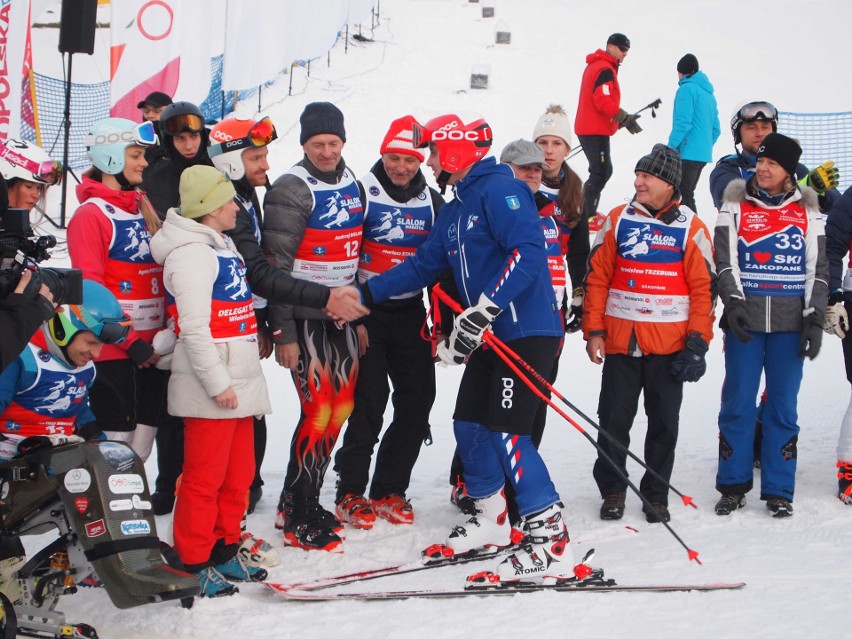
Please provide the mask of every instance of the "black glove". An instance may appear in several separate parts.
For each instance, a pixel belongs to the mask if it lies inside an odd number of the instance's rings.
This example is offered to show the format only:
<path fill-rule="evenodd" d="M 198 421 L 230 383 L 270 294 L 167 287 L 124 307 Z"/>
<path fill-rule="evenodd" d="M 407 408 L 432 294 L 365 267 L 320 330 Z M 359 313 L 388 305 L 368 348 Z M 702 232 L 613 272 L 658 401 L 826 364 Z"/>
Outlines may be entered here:
<path fill-rule="evenodd" d="M 708 350 L 708 345 L 698 333 L 691 333 L 686 337 L 684 349 L 678 353 L 671 366 L 671 373 L 678 381 L 685 382 L 696 382 L 703 376 L 706 371 L 706 365 L 705 356 Z"/>
<path fill-rule="evenodd" d="M 752 336 L 747 330 L 748 319 L 745 301 L 734 297 L 725 307 L 725 315 L 729 329 L 740 342 L 747 343 L 752 339 Z"/>
<path fill-rule="evenodd" d="M 78 427 L 76 434 L 86 440 L 98 439 L 103 432 L 97 421 L 92 421 Z"/>
<path fill-rule="evenodd" d="M 813 313 L 805 318 L 802 331 L 800 335 L 799 347 L 800 355 L 812 360 L 816 357 L 820 350 L 823 332 L 823 321 Z"/>
<path fill-rule="evenodd" d="M 629 114 L 621 108 L 614 118 L 619 124 L 619 128 L 626 128 L 630 133 L 635 135 L 643 130 L 640 125 L 638 125 L 637 121 L 641 114 Z"/>
<path fill-rule="evenodd" d="M 565 314 L 565 332 L 570 334 L 579 331 L 582 327 L 583 303 L 584 299 L 582 287 L 575 287 L 572 292 L 572 300 L 570 305 Z"/>
<path fill-rule="evenodd" d="M 496 306 L 482 293 L 477 304 L 468 308 L 456 317 L 451 335 L 446 341 L 440 344 L 437 349 L 437 355 L 444 364 L 457 365 L 464 363 L 466 356 L 480 346 L 485 331 L 502 310 Z"/>

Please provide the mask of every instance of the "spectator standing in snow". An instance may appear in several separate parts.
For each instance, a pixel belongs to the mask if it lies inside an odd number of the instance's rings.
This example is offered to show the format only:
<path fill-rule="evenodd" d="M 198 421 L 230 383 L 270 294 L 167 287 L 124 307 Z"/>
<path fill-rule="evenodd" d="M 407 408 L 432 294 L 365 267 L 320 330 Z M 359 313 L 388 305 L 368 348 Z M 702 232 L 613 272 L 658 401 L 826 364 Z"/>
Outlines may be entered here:
<path fill-rule="evenodd" d="M 756 101 L 743 104 L 732 117 L 730 125 L 735 145 L 735 153 L 724 157 L 718 161 L 710 176 L 710 191 L 717 210 L 722 206 L 724 190 L 732 180 L 739 179 L 748 181 L 755 175 L 756 155 L 763 139 L 769 134 L 778 130 L 779 114 L 774 105 L 765 101 Z M 839 182 L 839 171 L 834 165 L 834 161 L 826 161 L 811 172 L 805 165 L 798 163 L 793 176 L 802 186 L 809 186 L 818 192 L 820 211 L 826 214 L 839 197 L 836 187 Z M 741 144 L 741 150 L 736 148 Z"/>
<path fill-rule="evenodd" d="M 589 176 L 584 186 L 584 213 L 589 221 L 589 229 L 596 232 L 603 223 L 604 216 L 597 212 L 601 194 L 613 171 L 610 153 L 610 138 L 618 129 L 625 127 L 632 135 L 643 131 L 637 122 L 639 115 L 626 113 L 621 107 L 621 95 L 617 76 L 621 64 L 628 54 L 631 44 L 625 34 L 615 33 L 608 38 L 605 49 L 600 49 L 586 56 L 587 66 L 582 77 L 578 106 L 574 128 L 589 164 Z"/>
<path fill-rule="evenodd" d="M 253 416 L 271 411 L 259 358 L 255 318 L 250 290 L 245 279 L 245 267 L 232 241 L 223 233 L 236 225 L 235 191 L 229 178 L 213 167 L 200 165 L 187 168 L 180 176 L 180 209 L 171 209 L 161 230 L 152 241 L 152 252 L 159 263 L 164 265 L 163 284 L 174 300 L 169 311 L 174 320 L 179 339 L 174 349 L 168 393 L 170 410 L 185 420 L 185 453 L 179 498 L 175 505 L 174 530 L 175 549 L 188 570 L 200 575 L 203 596 L 215 597 L 232 594 L 235 590 L 229 582 L 261 581 L 267 571 L 247 564 L 238 550 L 241 540 L 240 522 L 244 516 L 248 491 L 254 474 Z"/>
<path fill-rule="evenodd" d="M 642 505 L 648 522 L 669 521 L 668 486 L 674 463 L 684 382 L 696 382 L 706 371 L 705 355 L 713 334 L 715 273 L 709 230 L 693 211 L 679 206 L 680 158 L 676 151 L 659 143 L 635 165 L 635 199 L 614 209 L 607 218 L 592 247 L 587 278 L 583 327 L 590 361 L 604 365 L 598 411 L 601 428 L 627 447 L 641 392 L 649 422 L 644 447 L 646 464 L 666 482 L 646 471 L 638 488 L 652 506 Z M 608 439 L 598 435 L 599 448 L 618 464 L 620 474 L 600 454 L 592 472 L 604 500 L 599 515 L 604 520 L 620 520 L 624 513 L 626 489 L 626 453 L 615 448 Z"/>
<path fill-rule="evenodd" d="M 694 194 L 703 167 L 712 160 L 712 149 L 721 132 L 713 86 L 705 73 L 699 70 L 699 64 L 695 55 L 688 53 L 679 60 L 677 67 L 679 86 L 674 101 L 672 130 L 669 137 L 668 146 L 678 151 L 682 160 L 682 177 L 680 189 L 682 197 L 682 203 L 693 211 L 697 212 Z"/>
<path fill-rule="evenodd" d="M 335 458 L 335 468 L 339 474 L 336 499 L 337 518 L 360 528 L 371 528 L 377 516 L 394 524 L 411 524 L 414 519 L 414 509 L 405 496 L 423 442 L 430 432 L 429 415 L 435 396 L 435 373 L 430 344 L 420 336 L 426 317 L 421 288 L 417 288 L 371 307 L 369 314 L 357 325 L 360 359 L 353 411 L 343 436 L 343 443 Z M 409 115 L 393 121 L 380 146 L 381 158 L 360 181 L 364 210 L 364 228 L 358 274 L 361 283 L 390 269 L 413 254 L 425 240 L 444 201 L 438 192 L 428 186 L 420 168 L 425 154 L 412 143 L 414 118 Z M 370 471 L 371 457 L 381 431 L 390 391 L 389 380 L 393 383 L 393 418 L 381 439 L 369 492 L 369 500 L 365 497 Z"/>
<path fill-rule="evenodd" d="M 568 165 L 567 158 L 571 151 L 572 139 L 570 121 L 561 105 L 550 105 L 534 126 L 532 140 L 543 149 L 545 159 L 539 192 L 554 204 L 553 214 L 559 227 L 562 249 L 565 256 L 571 287 L 571 296 L 565 309 L 566 332 L 573 333 L 580 330 L 583 305 L 583 281 L 585 277 L 590 247 L 589 243 L 588 220 L 583 213 L 583 186 L 580 178 Z"/>
<path fill-rule="evenodd" d="M 843 262 L 852 244 L 852 188 L 848 188 L 829 213 L 826 225 L 826 249 L 829 266 L 829 288 L 830 292 L 824 328 L 827 333 L 839 336 L 842 340 L 847 379 L 852 384 L 852 336 L 850 332 L 849 316 L 852 311 L 852 262 L 844 277 Z M 852 506 L 852 399 L 842 419 L 837 447 L 838 497 L 847 505 Z"/>
<path fill-rule="evenodd" d="M 728 515 L 745 505 L 745 495 L 753 486 L 755 406 L 762 373 L 766 376 L 766 404 L 763 413 L 763 436 L 761 448 L 761 497 L 774 517 L 785 517 L 793 514 L 798 432 L 797 397 L 801 382 L 805 357 L 813 359 L 819 352 L 828 297 L 828 271 L 823 224 L 814 190 L 794 183 L 794 175 L 802 150 L 794 140 L 774 132 L 763 139 L 757 150 L 755 175 L 747 182 L 736 179 L 727 186 L 715 230 L 716 264 L 719 274 L 719 292 L 725 307 L 721 325 L 725 332 L 725 375 L 719 419 L 719 452 L 716 488 L 722 495 L 715 508 L 717 515 Z"/>

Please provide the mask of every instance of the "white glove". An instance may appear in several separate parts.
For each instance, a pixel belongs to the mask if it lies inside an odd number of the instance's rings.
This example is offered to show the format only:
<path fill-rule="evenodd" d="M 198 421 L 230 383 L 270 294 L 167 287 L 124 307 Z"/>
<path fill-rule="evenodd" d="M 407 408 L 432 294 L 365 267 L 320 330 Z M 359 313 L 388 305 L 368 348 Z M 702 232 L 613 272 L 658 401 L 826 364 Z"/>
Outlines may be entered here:
<path fill-rule="evenodd" d="M 842 292 L 837 291 L 831 294 L 829 298 L 829 305 L 825 314 L 823 327 L 825 332 L 829 334 L 834 334 L 841 338 L 844 338 L 849 328 L 849 320 L 847 311 L 846 311 Z"/>
<path fill-rule="evenodd" d="M 448 339 L 438 345 L 437 354 L 442 362 L 449 365 L 461 365 L 470 353 L 481 345 L 484 333 L 502 310 L 498 307 L 483 293 L 480 297 L 477 305 L 468 308 L 456 317 L 451 335 Z"/>

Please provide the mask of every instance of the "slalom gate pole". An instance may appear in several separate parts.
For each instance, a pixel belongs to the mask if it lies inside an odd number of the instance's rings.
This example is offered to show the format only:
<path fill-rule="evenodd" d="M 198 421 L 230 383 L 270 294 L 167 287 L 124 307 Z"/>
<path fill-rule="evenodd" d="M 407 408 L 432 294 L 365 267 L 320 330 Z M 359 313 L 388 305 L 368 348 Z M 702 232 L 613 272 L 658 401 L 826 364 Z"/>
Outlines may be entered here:
<path fill-rule="evenodd" d="M 647 499 L 614 461 L 588 433 L 539 389 L 534 383 L 518 366 L 506 350 L 511 350 L 488 329 L 483 333 L 483 342 L 491 346 L 494 351 L 519 378 L 542 400 L 579 431 L 595 448 L 600 456 L 610 464 L 615 472 L 638 497 L 647 508 L 647 512 L 655 512 L 651 502 Z M 659 521 L 688 553 L 689 560 L 694 560 L 701 566 L 698 552 L 690 548 L 672 528 L 669 523 L 661 520 Z M 458 315 L 462 310 L 461 306 L 436 285 L 433 289 L 433 293 Z M 523 361 L 516 353 L 515 356 L 519 361 Z"/>
<path fill-rule="evenodd" d="M 494 349 L 500 348 L 543 387 L 560 400 L 602 435 L 612 445 L 635 461 L 645 470 L 681 498 L 684 505 L 697 508 L 691 496 L 684 494 L 676 488 L 665 478 L 647 464 L 626 446 L 584 413 L 566 398 L 543 376 L 524 360 L 513 350 L 492 334 L 489 343 Z M 437 292 L 437 296 L 449 306 L 456 313 L 461 312 L 461 307 L 441 289 L 438 284 L 432 289 Z M 564 415 L 558 408 L 549 401 L 547 403 L 563 416 L 568 422 L 585 435 L 585 430 L 571 418 Z"/>

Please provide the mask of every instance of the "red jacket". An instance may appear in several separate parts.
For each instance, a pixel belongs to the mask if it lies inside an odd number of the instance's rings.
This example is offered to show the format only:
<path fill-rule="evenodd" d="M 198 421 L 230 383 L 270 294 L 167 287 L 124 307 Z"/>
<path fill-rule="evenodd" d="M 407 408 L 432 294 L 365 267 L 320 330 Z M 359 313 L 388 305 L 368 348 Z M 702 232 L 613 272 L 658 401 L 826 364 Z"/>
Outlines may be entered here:
<path fill-rule="evenodd" d="M 574 128 L 576 135 L 599 135 L 612 136 L 618 129 L 618 124 L 614 119 L 620 108 L 620 90 L 617 78 L 619 62 L 604 50 L 599 49 L 586 57 L 587 66 L 583 74 Z"/>

